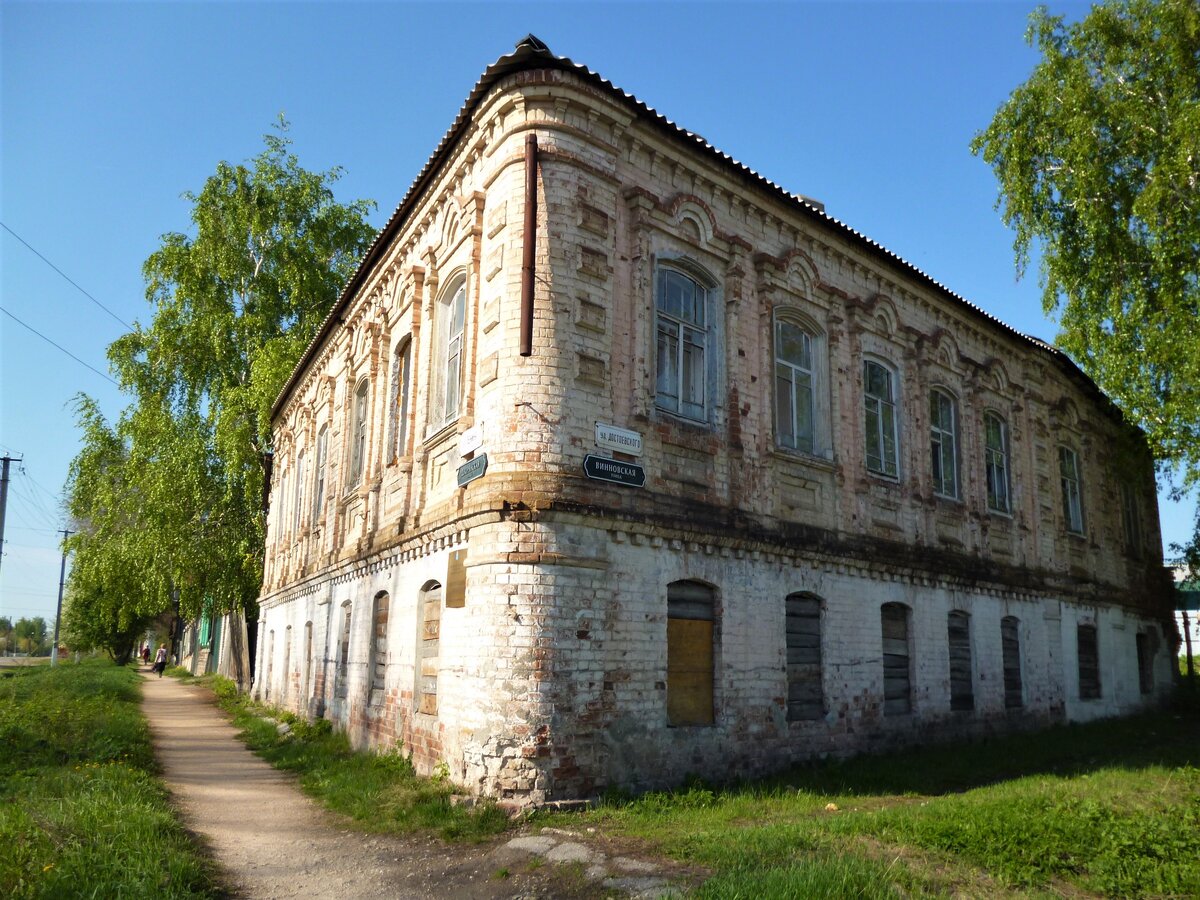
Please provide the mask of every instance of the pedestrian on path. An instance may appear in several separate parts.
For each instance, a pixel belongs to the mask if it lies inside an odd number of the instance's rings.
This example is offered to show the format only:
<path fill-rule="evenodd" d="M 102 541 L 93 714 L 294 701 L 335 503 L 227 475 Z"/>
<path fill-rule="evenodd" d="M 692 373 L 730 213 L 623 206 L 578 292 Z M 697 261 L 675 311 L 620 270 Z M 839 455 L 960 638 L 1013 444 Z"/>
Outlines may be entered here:
<path fill-rule="evenodd" d="M 153 670 L 157 672 L 160 678 L 161 678 L 165 669 L 167 657 L 167 651 L 164 644 L 157 649 Z"/>

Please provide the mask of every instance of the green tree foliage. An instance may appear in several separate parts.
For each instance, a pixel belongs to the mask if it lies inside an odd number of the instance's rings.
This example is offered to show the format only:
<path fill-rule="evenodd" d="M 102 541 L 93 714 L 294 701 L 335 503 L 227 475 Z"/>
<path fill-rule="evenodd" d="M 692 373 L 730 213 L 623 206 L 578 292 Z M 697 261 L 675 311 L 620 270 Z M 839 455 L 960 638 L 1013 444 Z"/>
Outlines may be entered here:
<path fill-rule="evenodd" d="M 1184 488 L 1200 483 L 1200 341 L 1195 332 L 1200 302 L 1200 5 L 1194 0 L 1111 0 L 1094 6 L 1085 18 L 1070 26 L 1041 7 L 1032 14 L 1026 40 L 1042 54 L 1036 69 L 999 109 L 992 123 L 975 138 L 971 148 L 993 167 L 1001 188 L 998 208 L 1015 234 L 1014 246 L 1019 272 L 1024 272 L 1032 248 L 1040 251 L 1044 306 L 1061 317 L 1059 343 L 1121 407 L 1129 419 L 1143 428 L 1156 457 L 1166 468 L 1182 470 Z"/>
<path fill-rule="evenodd" d="M 194 615 L 208 598 L 221 610 L 249 608 L 261 585 L 264 538 L 263 495 L 271 451 L 270 407 L 375 234 L 365 218 L 374 205 L 367 201 L 337 203 L 331 190 L 342 171 L 310 172 L 298 165 L 282 120 L 276 133 L 265 136 L 265 149 L 247 164 L 221 163 L 199 192 L 184 195 L 193 204 L 189 233 L 168 233 L 142 267 L 153 318 L 111 344 L 108 358 L 131 402 L 114 425 L 107 425 L 90 399 L 81 398 L 78 410 L 85 446 L 74 462 L 68 488 L 69 507 L 81 527 L 69 540 L 77 555 L 71 578 L 71 605 L 91 609 L 97 629 L 137 636 L 150 618 L 168 609 L 175 590 L 184 615 Z M 85 624 L 69 605 L 72 636 L 81 637 Z"/>

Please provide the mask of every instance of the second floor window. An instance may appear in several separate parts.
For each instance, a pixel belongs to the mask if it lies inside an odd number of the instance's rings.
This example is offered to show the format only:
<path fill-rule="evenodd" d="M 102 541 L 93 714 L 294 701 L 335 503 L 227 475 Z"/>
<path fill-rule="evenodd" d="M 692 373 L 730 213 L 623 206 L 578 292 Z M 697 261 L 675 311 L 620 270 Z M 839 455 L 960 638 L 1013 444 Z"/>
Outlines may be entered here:
<path fill-rule="evenodd" d="M 350 464 L 348 486 L 352 487 L 360 483 L 364 473 L 367 438 L 369 382 L 365 379 L 360 383 L 355 391 L 353 409 L 353 422 L 351 430 Z"/>
<path fill-rule="evenodd" d="M 935 390 L 930 393 L 930 420 L 931 474 L 934 493 L 951 498 L 958 498 L 957 467 L 957 411 L 954 399 L 944 391 Z"/>
<path fill-rule="evenodd" d="M 797 324 L 784 320 L 777 320 L 775 324 L 775 388 L 777 441 L 780 446 L 809 453 L 814 453 L 814 398 L 813 339 L 809 332 Z"/>
<path fill-rule="evenodd" d="M 898 455 L 895 388 L 893 372 L 879 362 L 866 360 L 863 375 L 865 424 L 866 462 L 868 470 L 874 473 L 894 478 L 898 476 Z"/>
<path fill-rule="evenodd" d="M 296 469 L 297 473 L 293 514 L 293 529 L 299 532 L 303 519 L 302 511 L 304 500 L 304 490 L 307 476 L 306 463 L 306 455 L 302 450 L 298 456 Z"/>
<path fill-rule="evenodd" d="M 1123 482 L 1120 488 L 1122 519 L 1126 548 L 1133 555 L 1140 555 L 1142 540 L 1142 534 L 1140 514 L 1135 490 L 1129 483 Z"/>
<path fill-rule="evenodd" d="M 328 426 L 322 426 L 317 436 L 316 465 L 314 495 L 313 499 L 312 518 L 314 522 L 319 522 L 322 514 L 325 496 L 325 483 L 328 449 Z"/>
<path fill-rule="evenodd" d="M 465 320 L 465 285 L 455 292 L 445 310 L 446 324 L 445 367 L 442 418 L 443 424 L 458 418 L 461 393 L 461 381 L 463 357 L 463 339 Z"/>
<path fill-rule="evenodd" d="M 656 405 L 665 410 L 699 421 L 706 421 L 706 349 L 707 337 L 706 314 L 707 292 L 696 280 L 675 269 L 659 268 L 656 278 Z"/>
<path fill-rule="evenodd" d="M 1067 531 L 1074 534 L 1083 534 L 1083 526 L 1078 457 L 1073 449 L 1059 446 L 1060 481 L 1062 494 L 1062 507 L 1064 522 Z"/>
<path fill-rule="evenodd" d="M 1010 512 L 1008 447 L 1007 426 L 1003 419 L 992 413 L 986 413 L 983 419 L 985 436 L 985 472 L 988 510 L 1004 513 Z"/>

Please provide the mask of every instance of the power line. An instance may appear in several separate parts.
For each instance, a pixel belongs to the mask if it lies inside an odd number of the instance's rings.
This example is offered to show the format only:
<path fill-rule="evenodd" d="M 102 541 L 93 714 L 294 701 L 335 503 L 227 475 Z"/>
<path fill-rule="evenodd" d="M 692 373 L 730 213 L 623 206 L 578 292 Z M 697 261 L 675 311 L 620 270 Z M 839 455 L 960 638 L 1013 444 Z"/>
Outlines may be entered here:
<path fill-rule="evenodd" d="M 115 320 L 131 331 L 135 328 L 124 321 L 74 281 L 42 254 L 4 223 L 0 220 L 0 225 L 57 273 Z"/>
<path fill-rule="evenodd" d="M 120 388 L 119 384 L 111 378 L 77 357 L 41 333 L 18 318 L 10 312 L 2 307 L 0 307 L 0 311 L 11 318 L 19 324 L 71 358 L 100 376 L 115 386 Z"/>

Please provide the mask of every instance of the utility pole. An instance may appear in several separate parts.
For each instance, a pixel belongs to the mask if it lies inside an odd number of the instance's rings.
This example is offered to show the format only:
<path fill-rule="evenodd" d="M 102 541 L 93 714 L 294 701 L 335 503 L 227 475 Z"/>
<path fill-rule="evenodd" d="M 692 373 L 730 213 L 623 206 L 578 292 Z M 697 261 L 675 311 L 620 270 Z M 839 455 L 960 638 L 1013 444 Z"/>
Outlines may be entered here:
<path fill-rule="evenodd" d="M 53 642 L 50 660 L 51 667 L 56 666 L 61 614 L 65 577 L 65 567 L 67 555 L 67 550 L 65 546 L 65 539 L 74 532 L 63 528 L 60 532 L 63 536 L 64 544 L 62 552 L 62 556 L 56 615 L 54 626 Z"/>
<path fill-rule="evenodd" d="M 2 465 L 2 471 L 0 471 L 0 562 L 2 562 L 3 553 L 5 514 L 7 502 L 10 466 L 11 462 L 20 462 L 22 459 L 5 456 L 0 461 Z"/>

